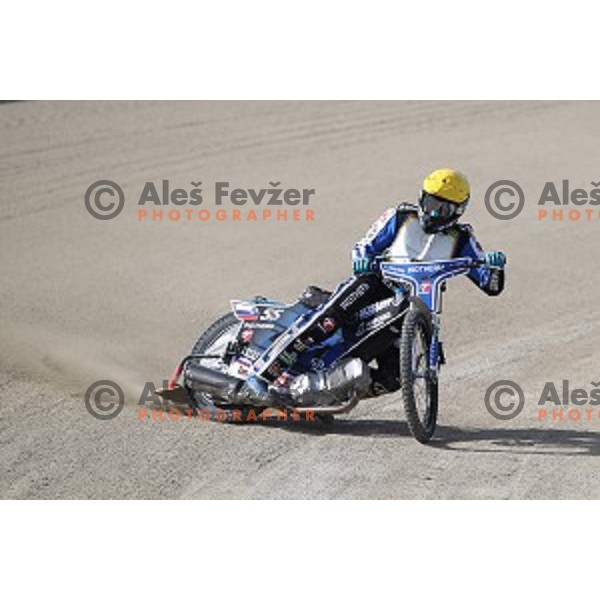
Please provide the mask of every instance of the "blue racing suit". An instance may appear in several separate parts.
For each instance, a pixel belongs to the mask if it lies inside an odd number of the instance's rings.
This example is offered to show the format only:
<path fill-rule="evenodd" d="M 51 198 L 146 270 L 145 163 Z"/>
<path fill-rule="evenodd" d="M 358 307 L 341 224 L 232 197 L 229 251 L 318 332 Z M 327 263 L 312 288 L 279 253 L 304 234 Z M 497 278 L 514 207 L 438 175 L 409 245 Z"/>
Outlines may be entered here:
<path fill-rule="evenodd" d="M 403 202 L 396 208 L 388 209 L 371 227 L 363 238 L 353 246 L 352 259 L 361 258 L 372 259 L 379 255 L 385 255 L 397 261 L 408 261 L 415 260 L 426 261 L 465 257 L 481 260 L 485 260 L 485 253 L 473 234 L 472 226 L 457 224 L 442 233 L 426 234 L 419 223 L 417 207 Z M 501 293 L 504 286 L 504 271 L 500 269 L 493 269 L 483 266 L 471 270 L 467 276 L 486 293 L 493 296 Z"/>

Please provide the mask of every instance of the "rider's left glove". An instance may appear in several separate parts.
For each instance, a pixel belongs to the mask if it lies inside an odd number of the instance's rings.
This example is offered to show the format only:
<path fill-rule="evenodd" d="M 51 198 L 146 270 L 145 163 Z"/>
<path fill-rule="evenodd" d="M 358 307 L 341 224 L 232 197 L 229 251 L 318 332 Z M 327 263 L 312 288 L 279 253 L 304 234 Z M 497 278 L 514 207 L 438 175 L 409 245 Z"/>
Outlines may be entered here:
<path fill-rule="evenodd" d="M 506 255 L 502 252 L 497 251 L 495 252 L 490 252 L 486 253 L 485 261 L 487 266 L 493 268 L 503 268 L 506 263 Z"/>

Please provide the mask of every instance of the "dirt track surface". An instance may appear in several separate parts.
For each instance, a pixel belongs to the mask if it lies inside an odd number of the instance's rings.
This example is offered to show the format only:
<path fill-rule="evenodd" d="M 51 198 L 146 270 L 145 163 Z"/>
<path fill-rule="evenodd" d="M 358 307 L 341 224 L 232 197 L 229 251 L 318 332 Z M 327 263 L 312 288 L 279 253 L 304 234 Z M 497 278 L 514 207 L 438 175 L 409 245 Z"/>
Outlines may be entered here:
<path fill-rule="evenodd" d="M 600 498 L 600 422 L 537 421 L 537 402 L 546 381 L 589 389 L 600 380 L 600 289 L 597 263 L 600 250 L 600 222 L 538 222 L 536 204 L 544 183 L 569 178 L 574 186 L 590 190 L 590 182 L 600 180 L 600 103 L 49 103 L 0 104 L 0 248 L 2 256 L 0 330 L 0 498 Z M 510 259 L 505 295 L 488 299 L 466 280 L 450 282 L 443 319 L 443 334 L 448 362 L 441 374 L 441 407 L 436 441 L 426 448 L 410 438 L 398 397 L 368 400 L 329 430 L 314 425 L 228 425 L 195 421 L 137 421 L 137 402 L 145 380 L 159 383 L 212 320 L 228 309 L 228 299 L 263 294 L 290 301 L 309 282 L 331 287 L 349 274 L 349 248 L 383 210 L 401 200 L 413 201 L 424 173 L 449 164 L 469 174 L 475 196 L 467 215 L 484 247 L 504 250 Z M 213 182 L 227 180 L 234 186 L 261 188 L 280 180 L 284 187 L 315 188 L 315 222 L 137 222 L 135 203 L 145 182 L 164 179 L 190 190 L 190 182 L 202 180 L 206 207 L 212 209 Z M 498 221 L 488 214 L 482 200 L 486 187 L 498 179 L 516 179 L 527 193 L 525 211 L 513 221 Z M 113 379 L 127 392 L 127 403 L 118 418 L 104 422 L 90 417 L 83 404 L 84 391 L 93 381 Z M 85 188 L 100 178 L 120 182 L 128 201 L 121 215 L 110 221 L 95 220 L 84 209 Z M 494 420 L 483 404 L 487 387 L 500 378 L 514 380 L 526 391 L 524 412 L 511 421 Z"/>

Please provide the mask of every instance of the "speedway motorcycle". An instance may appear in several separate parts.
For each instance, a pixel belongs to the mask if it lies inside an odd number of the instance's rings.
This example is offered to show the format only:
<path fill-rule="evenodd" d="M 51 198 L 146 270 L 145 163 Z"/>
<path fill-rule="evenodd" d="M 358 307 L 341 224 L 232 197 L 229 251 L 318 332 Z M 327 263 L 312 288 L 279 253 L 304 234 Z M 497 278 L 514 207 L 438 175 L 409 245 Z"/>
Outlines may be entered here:
<path fill-rule="evenodd" d="M 295 303 L 287 304 L 263 297 L 231 301 L 232 310 L 213 323 L 198 339 L 191 352 L 176 367 L 166 389 L 156 392 L 164 398 L 189 403 L 195 412 L 202 411 L 223 421 L 234 421 L 251 410 L 258 414 L 268 408 L 313 415 L 324 422 L 332 423 L 334 415 L 349 412 L 363 399 L 371 396 L 371 379 L 368 365 L 385 348 L 394 347 L 396 354 L 395 374 L 399 374 L 401 396 L 408 425 L 413 436 L 421 443 L 427 443 L 434 435 L 438 411 L 438 379 L 441 366 L 445 361 L 440 332 L 443 293 L 448 279 L 482 267 L 485 263 L 469 258 L 461 258 L 428 262 L 396 262 L 388 257 L 379 257 L 376 263 L 381 277 L 394 292 L 393 296 L 363 308 L 351 322 L 343 324 L 324 341 L 310 346 L 300 353 L 291 370 L 284 372 L 269 388 L 269 393 L 259 401 L 249 395 L 243 383 L 256 365 L 265 364 L 302 330 L 313 314 L 335 295 L 314 286 L 309 287 Z"/>

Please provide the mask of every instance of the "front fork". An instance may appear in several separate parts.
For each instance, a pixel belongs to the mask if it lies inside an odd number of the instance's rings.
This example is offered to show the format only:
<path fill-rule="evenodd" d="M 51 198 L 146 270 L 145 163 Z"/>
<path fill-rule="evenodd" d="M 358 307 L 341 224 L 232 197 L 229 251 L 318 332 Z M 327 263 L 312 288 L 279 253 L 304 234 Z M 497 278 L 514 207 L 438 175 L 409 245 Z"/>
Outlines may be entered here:
<path fill-rule="evenodd" d="M 429 372 L 432 378 L 437 378 L 441 365 L 445 363 L 442 344 L 439 339 L 440 323 L 440 316 L 436 313 L 432 313 L 432 329 L 431 340 L 429 350 Z"/>

